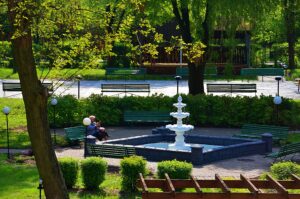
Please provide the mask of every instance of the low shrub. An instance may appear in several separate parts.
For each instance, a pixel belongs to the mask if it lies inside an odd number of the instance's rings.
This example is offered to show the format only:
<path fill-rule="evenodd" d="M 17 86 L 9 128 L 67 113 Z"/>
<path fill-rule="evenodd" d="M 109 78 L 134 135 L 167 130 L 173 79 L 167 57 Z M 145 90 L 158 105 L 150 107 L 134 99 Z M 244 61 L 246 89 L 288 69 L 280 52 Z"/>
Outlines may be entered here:
<path fill-rule="evenodd" d="M 280 180 L 290 179 L 291 175 L 292 174 L 300 175 L 300 166 L 299 164 L 288 161 L 286 162 L 281 162 L 273 164 L 270 168 L 270 173 L 276 178 Z"/>
<path fill-rule="evenodd" d="M 98 189 L 100 184 L 105 180 L 105 176 L 107 169 L 107 164 L 102 158 L 96 157 L 90 157 L 81 161 L 81 167 L 82 177 L 83 183 L 85 188 L 89 190 L 93 190 Z"/>
<path fill-rule="evenodd" d="M 65 157 L 67 158 L 60 158 L 59 160 L 59 164 L 65 181 L 67 188 L 72 188 L 75 184 L 77 180 L 78 174 L 78 169 L 79 167 L 78 160 L 73 158 L 69 158 Z"/>
<path fill-rule="evenodd" d="M 165 178 L 165 173 L 167 173 L 171 179 L 186 179 L 190 178 L 190 177 L 192 170 L 193 167 L 191 163 L 189 163 L 182 161 L 172 160 L 170 161 L 163 161 L 158 163 L 157 168 L 157 176 L 162 179 L 163 178 Z"/>
<path fill-rule="evenodd" d="M 136 182 L 139 177 L 139 173 L 145 175 L 147 174 L 146 165 L 146 161 L 142 158 L 144 157 L 136 156 L 130 156 L 132 157 L 127 157 L 122 160 L 120 164 L 121 170 L 120 172 L 122 177 L 122 184 L 121 184 L 123 192 L 124 191 L 135 191 L 137 190 L 136 186 Z"/>

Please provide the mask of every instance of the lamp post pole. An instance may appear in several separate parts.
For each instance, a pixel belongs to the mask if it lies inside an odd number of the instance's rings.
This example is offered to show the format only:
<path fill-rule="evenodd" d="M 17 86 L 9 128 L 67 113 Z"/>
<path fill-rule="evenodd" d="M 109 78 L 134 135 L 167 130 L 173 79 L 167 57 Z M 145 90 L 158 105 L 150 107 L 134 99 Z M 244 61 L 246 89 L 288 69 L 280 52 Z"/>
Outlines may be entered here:
<path fill-rule="evenodd" d="M 43 183 L 42 179 L 39 180 L 39 184 L 37 188 L 38 190 L 39 188 L 39 199 L 42 199 L 42 190 L 44 187 L 43 188 Z"/>
<path fill-rule="evenodd" d="M 85 132 L 84 147 L 84 159 L 87 155 L 87 137 L 88 127 L 91 123 L 90 117 L 89 119 L 88 117 L 83 119 L 83 124 L 86 128 Z"/>
<path fill-rule="evenodd" d="M 282 81 L 282 77 L 281 76 L 277 76 L 278 77 L 275 77 L 276 82 L 277 80 L 277 96 L 279 96 L 279 83 L 281 79 Z"/>
<path fill-rule="evenodd" d="M 56 146 L 56 106 L 58 102 L 56 98 L 54 98 L 51 100 L 51 104 L 53 107 L 53 127 L 54 141 L 54 146 Z"/>
<path fill-rule="evenodd" d="M 2 111 L 3 111 L 3 112 L 6 116 L 6 127 L 7 141 L 7 159 L 10 159 L 10 150 L 9 139 L 8 124 L 8 115 L 10 112 L 10 108 L 8 107 L 4 107 Z"/>
<path fill-rule="evenodd" d="M 82 76 L 81 75 L 77 75 L 76 78 L 78 86 L 78 99 L 80 99 L 80 81 L 82 78 Z"/>
<path fill-rule="evenodd" d="M 179 93 L 179 81 L 183 78 L 180 76 L 175 76 L 175 77 L 177 84 L 177 96 Z"/>

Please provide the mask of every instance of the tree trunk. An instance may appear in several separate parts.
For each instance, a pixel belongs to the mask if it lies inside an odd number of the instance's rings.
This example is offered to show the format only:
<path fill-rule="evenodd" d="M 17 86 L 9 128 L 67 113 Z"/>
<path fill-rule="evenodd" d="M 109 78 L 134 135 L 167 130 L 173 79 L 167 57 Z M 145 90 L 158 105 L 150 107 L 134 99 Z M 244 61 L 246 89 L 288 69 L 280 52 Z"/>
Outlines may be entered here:
<path fill-rule="evenodd" d="M 26 111 L 27 125 L 31 143 L 40 177 L 43 181 L 46 198 L 53 199 L 69 199 L 68 194 L 57 159 L 52 146 L 51 136 L 48 122 L 47 109 L 47 104 L 48 92 L 47 88 L 43 87 L 37 76 L 32 47 L 32 40 L 29 17 L 26 13 L 27 9 L 21 13 L 16 13 L 16 6 L 26 6 L 26 1 L 8 0 L 8 14 L 13 33 L 19 31 L 23 33 L 22 35 L 16 35 L 16 38 L 12 39 L 12 44 L 15 61 L 18 67 L 18 71 L 22 89 L 23 99 Z M 15 20 L 19 20 L 20 24 L 15 25 Z M 21 15 L 24 17 L 16 19 L 17 15 Z M 18 5 L 18 2 L 25 3 L 22 5 Z"/>
<path fill-rule="evenodd" d="M 286 34 L 288 45 L 288 58 L 289 62 L 288 65 L 291 70 L 295 69 L 295 44 L 296 40 L 295 19 L 295 0 L 284 0 L 284 6 L 285 18 L 286 30 Z"/>
<path fill-rule="evenodd" d="M 188 81 L 189 89 L 189 94 L 193 95 L 202 94 L 204 93 L 204 77 L 205 63 L 196 64 L 194 63 L 188 63 L 189 71 L 189 83 Z"/>

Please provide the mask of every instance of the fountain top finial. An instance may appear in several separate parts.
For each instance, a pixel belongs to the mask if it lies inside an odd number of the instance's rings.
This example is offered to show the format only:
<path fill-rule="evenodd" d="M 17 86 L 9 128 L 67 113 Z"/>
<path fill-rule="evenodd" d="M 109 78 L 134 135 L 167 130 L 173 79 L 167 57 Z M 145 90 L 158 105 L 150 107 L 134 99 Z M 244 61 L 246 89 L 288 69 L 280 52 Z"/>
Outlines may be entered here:
<path fill-rule="evenodd" d="M 181 103 L 182 102 L 182 98 L 179 94 L 178 98 L 178 102 Z"/>

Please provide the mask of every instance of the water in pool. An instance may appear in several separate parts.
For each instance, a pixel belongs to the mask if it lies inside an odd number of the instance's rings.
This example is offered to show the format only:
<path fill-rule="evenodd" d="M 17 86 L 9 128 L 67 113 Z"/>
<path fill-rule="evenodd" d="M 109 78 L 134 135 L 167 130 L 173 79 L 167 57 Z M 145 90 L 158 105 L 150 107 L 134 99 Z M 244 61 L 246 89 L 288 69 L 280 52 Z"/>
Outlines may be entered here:
<path fill-rule="evenodd" d="M 181 146 L 180 148 L 176 148 L 173 146 L 170 147 L 169 145 L 173 143 L 163 142 L 160 142 L 156 143 L 152 143 L 141 145 L 138 146 L 142 146 L 154 148 L 158 148 L 172 150 L 180 150 L 189 151 L 190 153 L 191 149 L 191 148 L 189 144 L 184 145 L 186 146 Z M 202 144 L 200 145 L 204 147 L 203 151 L 208 152 L 206 151 L 210 151 L 217 148 L 221 147 L 223 146 L 216 145 L 212 145 Z"/>

